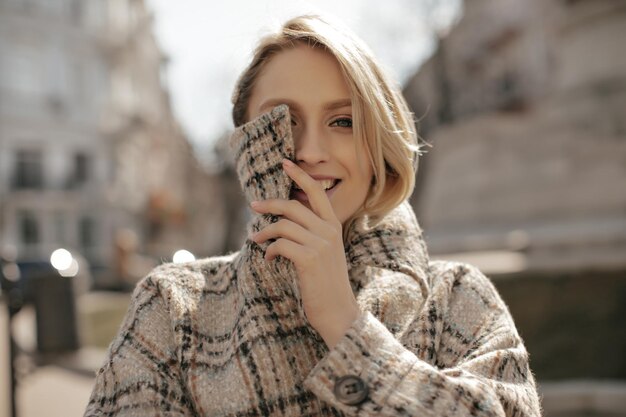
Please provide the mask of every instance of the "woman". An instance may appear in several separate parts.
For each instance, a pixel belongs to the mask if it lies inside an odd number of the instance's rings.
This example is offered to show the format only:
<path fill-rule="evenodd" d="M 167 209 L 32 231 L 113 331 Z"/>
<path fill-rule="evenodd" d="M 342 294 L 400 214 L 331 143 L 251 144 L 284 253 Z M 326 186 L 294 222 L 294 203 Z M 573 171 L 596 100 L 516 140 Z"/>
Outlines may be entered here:
<path fill-rule="evenodd" d="M 312 15 L 290 19 L 278 33 L 264 38 L 237 85 L 233 99 L 233 117 L 236 129 L 231 139 L 241 185 L 255 213 L 249 224 L 249 236 L 239 253 L 178 265 L 162 265 L 137 286 L 128 314 L 100 372 L 85 416 L 128 416 L 379 415 L 443 415 L 536 416 L 541 414 L 534 379 L 528 365 L 528 356 L 507 309 L 490 281 L 470 265 L 429 261 L 419 226 L 406 200 L 412 191 L 418 148 L 411 115 L 398 89 L 389 82 L 364 46 L 349 33 Z"/>

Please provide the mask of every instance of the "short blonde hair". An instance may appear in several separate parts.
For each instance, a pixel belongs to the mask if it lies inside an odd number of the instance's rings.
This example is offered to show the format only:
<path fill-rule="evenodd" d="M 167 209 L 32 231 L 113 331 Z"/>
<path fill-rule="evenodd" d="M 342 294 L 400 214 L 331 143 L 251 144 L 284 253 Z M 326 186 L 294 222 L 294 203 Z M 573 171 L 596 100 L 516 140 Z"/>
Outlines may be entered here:
<path fill-rule="evenodd" d="M 232 99 L 233 107 L 232 114 L 234 125 L 238 127 L 248 121 L 248 105 L 257 78 L 267 62 L 277 53 L 303 43 L 326 51 L 333 55 L 338 62 L 351 91 L 355 137 L 364 139 L 356 142 L 358 147 L 364 145 L 374 173 L 373 183 L 363 206 L 346 223 L 345 233 L 351 223 L 361 216 L 367 215 L 373 224 L 410 196 L 414 188 L 418 157 L 420 150 L 413 117 L 398 86 L 391 81 L 378 64 L 367 46 L 348 30 L 334 22 L 330 24 L 327 19 L 316 15 L 303 15 L 288 20 L 277 33 L 268 35 L 261 39 L 255 51 L 251 62 L 238 79 Z"/>

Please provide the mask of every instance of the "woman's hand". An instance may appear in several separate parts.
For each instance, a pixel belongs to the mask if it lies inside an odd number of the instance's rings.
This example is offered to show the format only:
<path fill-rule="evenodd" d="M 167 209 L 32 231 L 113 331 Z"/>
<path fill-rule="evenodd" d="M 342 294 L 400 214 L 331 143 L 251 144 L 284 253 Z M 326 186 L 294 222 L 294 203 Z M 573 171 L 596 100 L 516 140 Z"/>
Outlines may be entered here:
<path fill-rule="evenodd" d="M 345 333 L 359 314 L 357 303 L 350 286 L 342 237 L 342 225 L 335 215 L 329 199 L 320 184 L 294 163 L 288 160 L 283 160 L 283 167 L 285 171 L 307 195 L 311 210 L 296 200 L 276 199 L 252 202 L 251 208 L 259 213 L 270 213 L 284 217 L 251 237 L 255 242 L 262 243 L 270 239 L 277 239 L 267 247 L 265 258 L 269 261 L 279 255 L 292 260 L 298 275 L 298 283 L 305 314 L 309 322 L 320 334 L 331 349 Z"/>

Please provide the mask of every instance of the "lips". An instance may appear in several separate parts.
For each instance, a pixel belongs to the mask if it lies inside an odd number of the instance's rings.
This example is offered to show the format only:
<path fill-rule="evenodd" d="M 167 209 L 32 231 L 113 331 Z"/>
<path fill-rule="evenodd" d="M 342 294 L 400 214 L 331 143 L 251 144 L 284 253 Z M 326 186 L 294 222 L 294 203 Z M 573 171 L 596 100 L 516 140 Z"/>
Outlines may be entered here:
<path fill-rule="evenodd" d="M 322 180 L 317 180 L 317 182 L 323 186 L 324 190 L 328 190 L 334 187 L 341 180 L 337 179 L 324 179 Z M 302 190 L 294 181 L 293 185 L 293 189 L 302 191 L 300 190 Z"/>
<path fill-rule="evenodd" d="M 327 197 L 330 198 L 337 188 L 337 187 L 341 180 L 337 179 L 325 179 L 321 180 L 316 180 L 324 187 Z M 294 199 L 303 202 L 308 202 L 308 197 L 306 193 L 299 187 L 294 183 L 293 183 L 290 195 L 290 199 Z"/>

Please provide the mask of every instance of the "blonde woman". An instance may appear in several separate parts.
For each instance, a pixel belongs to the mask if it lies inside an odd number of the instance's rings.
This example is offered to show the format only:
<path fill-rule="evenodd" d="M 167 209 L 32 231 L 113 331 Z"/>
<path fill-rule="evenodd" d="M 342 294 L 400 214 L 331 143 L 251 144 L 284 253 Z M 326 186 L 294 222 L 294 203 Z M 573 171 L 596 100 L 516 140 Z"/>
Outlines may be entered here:
<path fill-rule="evenodd" d="M 158 267 L 138 285 L 128 314 L 98 376 L 85 416 L 322 416 L 326 415 L 393 416 L 539 416 L 540 408 L 527 353 L 507 309 L 491 282 L 471 265 L 429 261 L 418 223 L 406 200 L 412 192 L 419 149 L 411 115 L 397 87 L 385 76 L 366 47 L 347 31 L 316 16 L 302 16 L 287 21 L 279 31 L 262 39 L 249 66 L 239 78 L 233 98 L 233 117 L 236 130 L 231 139 L 239 180 L 255 214 L 248 225 L 249 236 L 240 251 L 227 256 Z"/>

